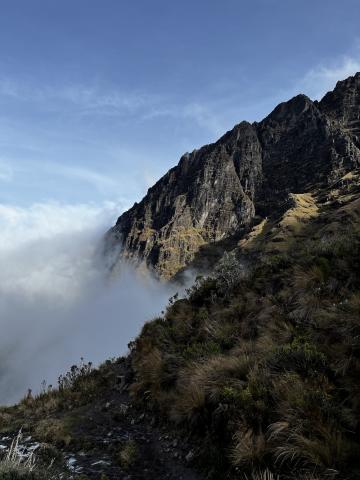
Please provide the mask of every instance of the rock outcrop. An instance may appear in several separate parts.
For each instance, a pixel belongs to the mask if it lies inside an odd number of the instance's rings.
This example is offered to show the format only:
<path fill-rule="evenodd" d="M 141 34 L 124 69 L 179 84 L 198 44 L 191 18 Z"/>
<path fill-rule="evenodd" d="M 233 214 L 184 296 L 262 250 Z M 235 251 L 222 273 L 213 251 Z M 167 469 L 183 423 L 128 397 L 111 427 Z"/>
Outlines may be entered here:
<path fill-rule="evenodd" d="M 290 194 L 309 193 L 333 184 L 348 172 L 360 167 L 360 73 L 341 82 L 319 102 L 314 102 L 304 95 L 299 95 L 277 106 L 271 114 L 259 123 L 242 122 L 229 131 L 215 143 L 184 155 L 177 166 L 173 168 L 152 187 L 142 201 L 120 216 L 116 224 L 107 235 L 107 251 L 120 246 L 115 265 L 123 258 L 140 263 L 144 263 L 155 270 L 160 277 L 168 279 L 190 263 L 202 246 L 216 243 L 236 235 L 240 236 L 249 229 L 255 219 L 270 217 L 285 204 Z"/>

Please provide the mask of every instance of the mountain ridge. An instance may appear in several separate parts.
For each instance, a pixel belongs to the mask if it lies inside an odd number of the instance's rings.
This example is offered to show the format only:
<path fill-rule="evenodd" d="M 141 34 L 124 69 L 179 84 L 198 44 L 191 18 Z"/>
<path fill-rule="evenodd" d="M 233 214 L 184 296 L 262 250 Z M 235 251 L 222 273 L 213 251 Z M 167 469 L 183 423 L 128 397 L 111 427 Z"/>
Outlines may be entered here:
<path fill-rule="evenodd" d="M 120 246 L 119 252 L 113 264 L 114 269 L 122 259 L 145 265 L 154 270 L 159 277 L 169 279 L 188 266 L 203 246 L 216 243 L 253 226 L 254 222 L 276 214 L 291 194 L 305 193 L 329 186 L 360 165 L 359 121 L 360 101 L 360 74 L 338 82 L 334 90 L 326 94 L 320 102 L 312 100 L 302 93 L 276 106 L 272 112 L 260 122 L 240 122 L 215 142 L 183 155 L 177 166 L 173 167 L 150 189 L 142 200 L 120 216 L 115 225 L 108 233 L 106 239 L 107 251 Z"/>

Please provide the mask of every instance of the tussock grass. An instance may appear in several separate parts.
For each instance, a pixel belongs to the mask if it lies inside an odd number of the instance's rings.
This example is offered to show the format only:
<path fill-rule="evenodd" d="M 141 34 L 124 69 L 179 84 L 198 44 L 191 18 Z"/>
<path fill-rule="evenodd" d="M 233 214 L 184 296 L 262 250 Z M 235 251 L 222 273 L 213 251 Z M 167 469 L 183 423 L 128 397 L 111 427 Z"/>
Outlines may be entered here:
<path fill-rule="evenodd" d="M 262 432 L 256 433 L 251 429 L 245 430 L 239 429 L 234 436 L 234 444 L 231 450 L 230 459 L 234 466 L 253 465 L 260 465 L 263 461 L 267 451 L 266 446 L 266 440 L 265 436 Z"/>
<path fill-rule="evenodd" d="M 250 476 L 245 475 L 243 476 L 243 480 L 280 480 L 280 479 L 278 475 L 274 475 L 270 470 L 266 469 L 262 471 L 256 471 L 252 472 Z"/>
<path fill-rule="evenodd" d="M 16 437 L 14 437 L 9 449 L 4 457 L 0 461 L 0 480 L 60 480 L 60 476 L 54 472 L 53 467 L 53 460 L 46 466 L 40 463 L 36 457 L 34 450 L 25 455 L 21 452 L 20 447 L 23 437 L 21 430 L 20 430 Z M 65 479 L 65 474 L 61 477 Z"/>
<path fill-rule="evenodd" d="M 43 441 L 50 442 L 55 445 L 60 447 L 69 446 L 72 440 L 72 438 L 68 428 L 63 420 L 49 417 L 38 421 L 35 428 L 34 433 L 37 438 L 43 439 Z"/>

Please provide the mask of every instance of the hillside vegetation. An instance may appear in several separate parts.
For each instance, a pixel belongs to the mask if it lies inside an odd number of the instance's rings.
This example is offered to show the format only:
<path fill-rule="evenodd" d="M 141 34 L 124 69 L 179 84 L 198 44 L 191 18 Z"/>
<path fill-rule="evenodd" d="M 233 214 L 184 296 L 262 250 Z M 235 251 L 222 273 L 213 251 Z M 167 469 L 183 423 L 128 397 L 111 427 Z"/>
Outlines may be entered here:
<path fill-rule="evenodd" d="M 145 325 L 140 336 L 133 345 L 132 357 L 136 378 L 130 389 L 137 401 L 183 428 L 197 442 L 199 463 L 211 478 L 240 478 L 267 469 L 283 478 L 300 479 L 359 478 L 360 347 L 360 205 L 358 176 L 355 172 L 351 182 L 345 179 L 330 191 L 319 191 L 314 197 L 297 195 L 293 206 L 279 219 L 270 219 L 247 236 L 247 249 L 244 244 L 225 255 L 210 276 L 199 278 L 183 299 L 172 299 L 164 315 Z"/>

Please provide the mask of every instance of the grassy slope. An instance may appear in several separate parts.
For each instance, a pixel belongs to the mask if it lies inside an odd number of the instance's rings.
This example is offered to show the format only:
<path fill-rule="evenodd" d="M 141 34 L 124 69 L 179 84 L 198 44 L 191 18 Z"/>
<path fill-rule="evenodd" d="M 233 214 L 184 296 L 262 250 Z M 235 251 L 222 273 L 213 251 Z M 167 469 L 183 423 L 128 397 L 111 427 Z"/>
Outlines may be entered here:
<path fill-rule="evenodd" d="M 146 324 L 133 346 L 133 362 L 136 378 L 131 390 L 135 398 L 180 425 L 199 441 L 200 461 L 214 478 L 234 478 L 241 473 L 267 467 L 287 478 L 319 478 L 359 478 L 360 336 L 360 212 L 359 181 L 357 175 L 341 182 L 331 190 L 310 195 L 297 195 L 290 209 L 278 220 L 271 219 L 253 230 L 237 251 L 243 260 L 256 255 L 257 259 L 250 270 L 242 271 L 240 262 L 229 256 L 211 277 L 199 280 L 184 299 L 171 302 L 164 316 Z"/>

